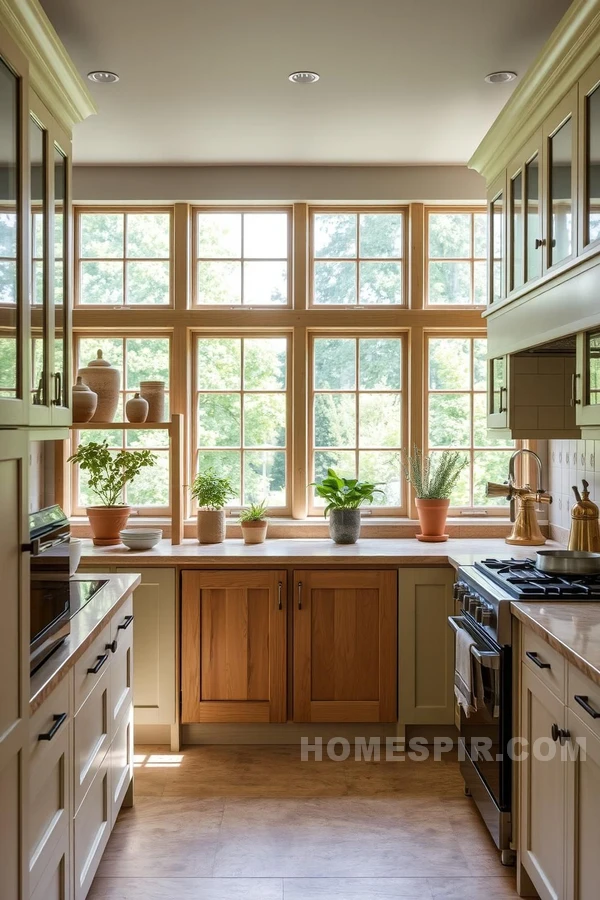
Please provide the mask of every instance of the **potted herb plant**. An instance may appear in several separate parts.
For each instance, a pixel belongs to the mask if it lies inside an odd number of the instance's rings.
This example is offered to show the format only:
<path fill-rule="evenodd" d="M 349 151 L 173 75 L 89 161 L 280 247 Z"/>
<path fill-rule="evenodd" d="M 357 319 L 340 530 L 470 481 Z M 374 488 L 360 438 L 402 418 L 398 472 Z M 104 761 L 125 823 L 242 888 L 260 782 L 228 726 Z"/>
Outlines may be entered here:
<path fill-rule="evenodd" d="M 131 511 L 131 506 L 119 502 L 124 486 L 135 478 L 142 468 L 155 466 L 157 457 L 149 450 L 120 451 L 116 452 L 108 450 L 108 445 L 106 441 L 81 444 L 68 461 L 79 466 L 81 470 L 87 472 L 89 489 L 100 501 L 99 505 L 85 507 L 90 523 L 94 545 L 108 546 L 120 543 L 119 533 L 125 526 Z"/>
<path fill-rule="evenodd" d="M 361 482 L 354 478 L 347 479 L 340 476 L 330 467 L 327 471 L 327 477 L 320 482 L 310 484 L 316 488 L 317 495 L 327 501 L 323 515 L 329 515 L 329 526 L 331 538 L 338 544 L 349 544 L 356 543 L 360 534 L 360 505 L 365 502 L 372 502 L 376 493 L 383 493 L 375 483 Z"/>
<path fill-rule="evenodd" d="M 253 503 L 247 508 L 242 510 L 239 517 L 243 537 L 245 544 L 253 544 L 265 542 L 268 524 L 266 509 L 266 500 L 259 504 Z"/>
<path fill-rule="evenodd" d="M 469 463 L 464 454 L 458 451 L 443 451 L 435 456 L 428 456 L 415 446 L 413 456 L 407 456 L 405 467 L 405 475 L 416 493 L 416 504 L 422 533 L 416 535 L 417 539 L 427 542 L 442 542 L 448 539 L 445 528 L 451 493 L 461 473 Z"/>
<path fill-rule="evenodd" d="M 225 514 L 225 506 L 228 500 L 236 496 L 230 478 L 217 475 L 215 469 L 211 467 L 197 474 L 191 488 L 191 495 L 197 502 L 199 507 L 197 515 L 197 534 L 199 543 L 204 544 L 219 543 L 224 541 L 226 533 Z"/>

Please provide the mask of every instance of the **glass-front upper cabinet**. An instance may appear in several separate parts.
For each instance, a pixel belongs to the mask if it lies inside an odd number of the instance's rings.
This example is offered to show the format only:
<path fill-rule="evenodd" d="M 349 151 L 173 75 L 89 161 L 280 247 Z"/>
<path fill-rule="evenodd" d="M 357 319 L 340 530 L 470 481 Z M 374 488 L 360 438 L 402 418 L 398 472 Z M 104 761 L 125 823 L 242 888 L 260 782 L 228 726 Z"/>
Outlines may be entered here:
<path fill-rule="evenodd" d="M 580 144 L 579 151 L 581 194 L 583 200 L 579 213 L 579 253 L 600 242 L 600 60 L 597 60 L 587 71 L 579 83 Z"/>
<path fill-rule="evenodd" d="M 54 222 L 52 251 L 53 255 L 54 283 L 54 394 L 52 402 L 55 408 L 53 418 L 56 423 L 61 423 L 70 416 L 70 367 L 69 363 L 71 339 L 70 334 L 69 275 L 67 267 L 69 240 L 68 228 L 70 220 L 68 213 L 68 182 L 69 172 L 67 155 L 56 142 L 53 149 L 54 185 Z"/>
<path fill-rule="evenodd" d="M 550 269 L 575 257 L 577 249 L 575 206 L 577 195 L 577 89 L 573 88 L 558 105 L 544 124 L 544 134 L 548 193 L 547 202 L 544 270 Z"/>
<path fill-rule="evenodd" d="M 600 329 L 577 334 L 577 349 L 576 372 L 573 378 L 571 404 L 576 407 L 576 420 L 578 425 L 587 426 L 600 426 Z"/>
<path fill-rule="evenodd" d="M 521 290 L 524 286 L 542 275 L 544 247 L 540 165 L 542 153 L 542 133 L 540 129 L 521 149 L 508 168 L 509 182 L 508 239 L 508 293 Z"/>
<path fill-rule="evenodd" d="M 50 389 L 48 351 L 48 281 L 47 254 L 48 232 L 47 197 L 47 132 L 34 117 L 30 115 L 29 124 L 29 139 L 31 210 L 31 249 L 30 302 L 30 383 L 29 388 L 31 403 L 37 407 L 48 407 Z"/>
<path fill-rule="evenodd" d="M 506 428 L 508 424 L 508 357 L 502 356 L 489 360 L 488 365 L 488 414 L 487 419 L 489 428 Z"/>
<path fill-rule="evenodd" d="M 489 301 L 492 305 L 506 297 L 506 211 L 505 200 L 506 194 L 505 177 L 504 173 L 490 185 L 488 195 L 489 237 L 488 243 Z"/>

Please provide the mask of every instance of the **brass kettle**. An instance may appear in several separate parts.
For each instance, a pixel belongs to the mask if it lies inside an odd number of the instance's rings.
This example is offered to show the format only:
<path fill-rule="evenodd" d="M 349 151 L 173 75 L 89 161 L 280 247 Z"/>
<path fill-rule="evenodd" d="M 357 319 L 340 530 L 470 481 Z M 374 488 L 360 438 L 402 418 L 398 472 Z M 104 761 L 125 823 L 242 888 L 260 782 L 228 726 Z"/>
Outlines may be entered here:
<path fill-rule="evenodd" d="M 516 499 L 518 503 L 518 513 L 511 532 L 505 539 L 506 543 L 511 545 L 534 546 L 540 546 L 546 543 L 546 538 L 542 533 L 538 523 L 536 511 L 536 504 L 550 504 L 552 500 L 551 496 L 544 490 L 533 491 L 528 484 L 518 488 L 510 482 L 504 484 L 488 483 L 486 492 L 488 497 L 497 496 L 505 496 L 507 500 Z"/>
<path fill-rule="evenodd" d="M 571 509 L 571 526 L 568 545 L 569 550 L 600 552 L 600 542 L 599 507 L 589 499 L 589 484 L 584 478 L 582 482 L 583 488 L 581 495 L 576 484 L 572 488 L 577 501 Z"/>

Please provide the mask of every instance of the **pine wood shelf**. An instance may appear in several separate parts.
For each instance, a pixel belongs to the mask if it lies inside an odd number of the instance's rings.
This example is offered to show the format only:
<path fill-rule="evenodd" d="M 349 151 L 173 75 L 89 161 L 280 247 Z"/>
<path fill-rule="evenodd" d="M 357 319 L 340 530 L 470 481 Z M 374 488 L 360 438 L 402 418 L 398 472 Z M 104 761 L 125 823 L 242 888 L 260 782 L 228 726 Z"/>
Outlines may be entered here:
<path fill-rule="evenodd" d="M 171 422 L 150 423 L 146 422 L 142 423 L 118 422 L 103 423 L 97 422 L 88 422 L 86 423 L 74 423 L 70 426 L 71 430 L 169 430 L 171 427 Z"/>

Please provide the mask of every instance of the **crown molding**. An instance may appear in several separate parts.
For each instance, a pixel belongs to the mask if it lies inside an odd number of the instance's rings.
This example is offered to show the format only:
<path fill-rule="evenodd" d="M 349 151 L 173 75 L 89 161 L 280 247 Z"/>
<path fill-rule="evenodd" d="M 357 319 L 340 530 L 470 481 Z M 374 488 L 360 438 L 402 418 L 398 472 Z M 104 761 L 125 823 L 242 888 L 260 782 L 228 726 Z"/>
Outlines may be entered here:
<path fill-rule="evenodd" d="M 70 133 L 73 125 L 98 112 L 91 96 L 48 18 L 37 0 L 0 0 L 0 22 L 16 45 L 27 58 L 29 63 L 29 79 L 31 87 L 64 128 Z"/>
<path fill-rule="evenodd" d="M 541 125 L 547 116 L 600 53 L 600 0 L 574 0 L 529 70 L 504 107 L 470 159 L 468 165 L 484 177 L 488 183 L 507 166 L 515 152 Z"/>

